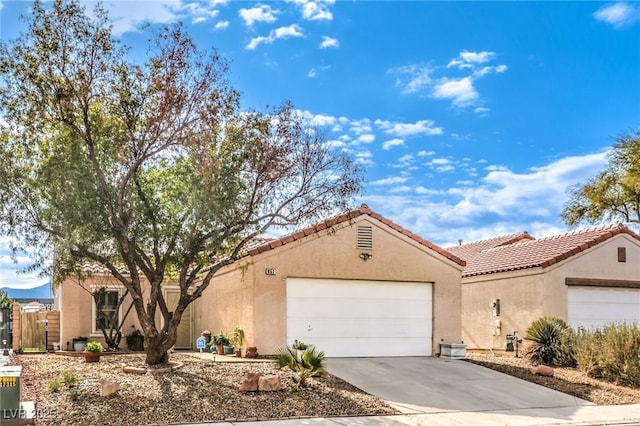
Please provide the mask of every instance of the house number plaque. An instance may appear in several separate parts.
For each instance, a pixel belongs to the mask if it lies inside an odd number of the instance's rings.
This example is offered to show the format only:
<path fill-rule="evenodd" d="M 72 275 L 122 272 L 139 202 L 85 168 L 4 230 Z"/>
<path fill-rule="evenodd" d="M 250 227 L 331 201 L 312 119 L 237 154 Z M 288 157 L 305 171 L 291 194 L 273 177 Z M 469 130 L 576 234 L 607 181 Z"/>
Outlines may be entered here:
<path fill-rule="evenodd" d="M 276 275 L 276 269 L 274 268 L 266 268 L 265 270 L 265 274 L 268 275 Z"/>

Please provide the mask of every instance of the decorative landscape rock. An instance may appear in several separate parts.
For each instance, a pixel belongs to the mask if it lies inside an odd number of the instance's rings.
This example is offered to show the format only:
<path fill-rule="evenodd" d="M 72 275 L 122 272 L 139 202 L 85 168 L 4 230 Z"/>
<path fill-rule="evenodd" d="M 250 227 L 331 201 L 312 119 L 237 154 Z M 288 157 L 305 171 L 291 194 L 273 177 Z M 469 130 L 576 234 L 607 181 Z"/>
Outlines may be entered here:
<path fill-rule="evenodd" d="M 531 368 L 531 373 L 534 375 L 538 375 L 551 377 L 554 376 L 554 369 L 548 366 L 544 365 L 541 365 Z"/>
<path fill-rule="evenodd" d="M 264 375 L 260 373 L 249 373 L 244 377 L 243 377 L 239 386 L 238 390 L 241 392 L 254 392 L 258 390 L 259 384 L 259 379 Z"/>
<path fill-rule="evenodd" d="M 277 375 L 264 375 L 259 378 L 258 383 L 258 391 L 266 391 L 268 392 L 273 391 L 278 391 L 282 388 L 280 380 Z"/>
<path fill-rule="evenodd" d="M 106 379 L 102 379 L 99 381 L 100 385 L 100 395 L 101 397 L 105 397 L 110 396 L 116 393 L 120 390 L 120 386 L 117 382 Z"/>

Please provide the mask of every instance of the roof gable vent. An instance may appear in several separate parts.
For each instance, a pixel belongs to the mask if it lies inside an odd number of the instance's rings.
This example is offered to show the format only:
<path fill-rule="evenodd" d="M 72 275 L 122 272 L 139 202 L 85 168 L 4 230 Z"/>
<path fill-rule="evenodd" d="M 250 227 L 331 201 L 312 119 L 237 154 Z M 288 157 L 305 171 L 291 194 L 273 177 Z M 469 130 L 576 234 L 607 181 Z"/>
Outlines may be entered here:
<path fill-rule="evenodd" d="M 357 226 L 357 249 L 372 250 L 373 240 L 372 230 L 372 226 Z"/>

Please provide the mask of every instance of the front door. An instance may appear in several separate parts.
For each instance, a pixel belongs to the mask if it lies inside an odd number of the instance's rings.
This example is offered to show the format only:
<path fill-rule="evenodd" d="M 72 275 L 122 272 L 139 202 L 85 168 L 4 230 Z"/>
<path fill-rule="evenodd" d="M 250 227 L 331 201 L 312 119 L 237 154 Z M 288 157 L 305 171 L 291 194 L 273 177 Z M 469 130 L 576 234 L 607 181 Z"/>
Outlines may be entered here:
<path fill-rule="evenodd" d="M 177 330 L 177 340 L 175 345 L 175 349 L 193 349 L 193 336 L 192 311 L 193 305 L 190 305 L 184 312 Z M 173 311 L 178 303 L 180 294 L 178 290 L 167 289 L 165 292 L 165 299 L 169 311 Z"/>

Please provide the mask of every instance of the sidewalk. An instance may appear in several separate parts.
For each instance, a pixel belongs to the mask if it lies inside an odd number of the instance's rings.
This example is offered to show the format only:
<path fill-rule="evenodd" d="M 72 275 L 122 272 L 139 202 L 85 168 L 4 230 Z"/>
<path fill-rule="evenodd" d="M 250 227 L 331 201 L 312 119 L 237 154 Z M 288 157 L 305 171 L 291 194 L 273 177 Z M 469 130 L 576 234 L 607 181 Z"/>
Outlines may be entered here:
<path fill-rule="evenodd" d="M 531 426 L 572 425 L 576 426 L 607 425 L 615 425 L 636 426 L 640 425 L 640 404 L 633 405 L 599 406 L 565 407 L 536 409 L 525 409 L 484 412 L 448 412 L 406 415 L 321 418 L 236 422 L 202 423 L 197 424 L 201 426 L 294 426 L 298 425 L 319 426 L 450 426 L 465 425 L 492 426 L 496 425 L 505 426 Z M 196 424 L 181 424 L 185 426 L 192 426 Z"/>

